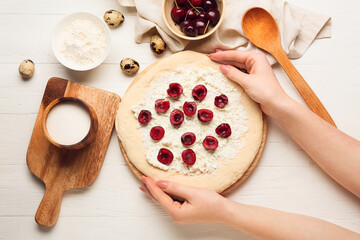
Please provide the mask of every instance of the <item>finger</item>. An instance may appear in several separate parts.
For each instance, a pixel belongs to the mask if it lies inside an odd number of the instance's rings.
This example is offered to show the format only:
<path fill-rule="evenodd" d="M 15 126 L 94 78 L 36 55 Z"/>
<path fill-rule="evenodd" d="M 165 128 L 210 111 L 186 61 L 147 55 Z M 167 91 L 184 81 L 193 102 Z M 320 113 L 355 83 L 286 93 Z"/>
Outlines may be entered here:
<path fill-rule="evenodd" d="M 173 204 L 174 202 L 170 196 L 168 195 L 161 189 L 155 184 L 154 180 L 148 177 L 142 177 L 142 180 L 151 194 L 158 203 L 169 212 L 171 212 L 175 209 L 172 209 L 176 206 Z"/>
<path fill-rule="evenodd" d="M 146 197 L 148 197 L 152 200 L 156 202 L 154 198 L 152 196 L 148 190 L 147 191 L 145 186 L 141 186 L 138 188 L 148 196 Z"/>
<path fill-rule="evenodd" d="M 228 65 L 237 66 L 235 67 L 246 69 L 246 65 L 245 63 L 235 62 L 237 61 L 225 60 L 220 61 L 212 60 L 214 61 L 221 64 Z M 247 70 L 249 70 L 248 68 Z"/>
<path fill-rule="evenodd" d="M 140 186 L 139 189 L 143 192 L 152 200 L 156 203 L 158 203 L 151 194 L 147 187 L 144 185 Z"/>
<path fill-rule="evenodd" d="M 249 74 L 247 74 L 232 66 L 228 65 L 221 65 L 220 68 L 221 72 L 228 78 L 233 81 L 237 82 L 239 84 L 246 90 L 248 87 Z"/>
<path fill-rule="evenodd" d="M 247 51 L 229 50 L 227 51 L 223 51 L 214 53 L 209 56 L 212 60 L 217 61 L 231 61 L 240 63 L 245 64 L 248 58 L 249 59 L 250 57 L 254 57 L 257 53 Z"/>
<path fill-rule="evenodd" d="M 192 187 L 189 187 L 184 185 L 169 181 L 159 181 L 155 183 L 157 184 L 156 185 L 164 191 L 169 194 L 188 201 L 191 201 L 191 199 L 194 195 L 195 194 L 197 189 Z"/>

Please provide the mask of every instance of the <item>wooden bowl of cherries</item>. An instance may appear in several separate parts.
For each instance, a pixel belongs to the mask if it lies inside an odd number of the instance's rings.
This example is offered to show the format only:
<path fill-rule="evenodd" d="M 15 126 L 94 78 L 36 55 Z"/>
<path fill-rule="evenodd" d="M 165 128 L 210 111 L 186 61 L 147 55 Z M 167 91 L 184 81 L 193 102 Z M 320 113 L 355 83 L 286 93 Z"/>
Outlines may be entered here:
<path fill-rule="evenodd" d="M 225 11 L 225 0 L 163 0 L 162 9 L 163 18 L 168 28 L 178 37 L 189 40 L 197 40 L 205 38 L 215 32 L 222 22 Z"/>

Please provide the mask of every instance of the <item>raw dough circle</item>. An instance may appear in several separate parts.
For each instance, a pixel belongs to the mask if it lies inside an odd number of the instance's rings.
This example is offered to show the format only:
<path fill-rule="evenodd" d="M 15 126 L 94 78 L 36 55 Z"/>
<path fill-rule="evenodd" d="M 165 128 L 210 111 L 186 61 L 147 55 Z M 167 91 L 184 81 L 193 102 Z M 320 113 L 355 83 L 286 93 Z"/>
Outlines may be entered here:
<path fill-rule="evenodd" d="M 165 171 L 152 166 L 148 162 L 145 157 L 145 150 L 140 129 L 137 128 L 138 124 L 131 109 L 131 107 L 139 103 L 148 90 L 151 82 L 155 77 L 179 67 L 190 64 L 191 66 L 203 68 L 210 67 L 219 71 L 219 64 L 212 61 L 205 55 L 191 51 L 184 51 L 163 59 L 153 64 L 151 68 L 146 69 L 143 75 L 131 85 L 123 97 L 118 110 L 115 124 L 119 140 L 120 140 L 128 158 L 137 169 L 145 175 L 151 177 L 155 180 L 167 180 L 177 182 L 185 185 L 210 189 L 219 192 L 223 191 L 240 179 L 243 174 L 249 167 L 258 152 L 262 140 L 263 130 L 263 122 L 262 113 L 259 105 L 249 98 L 249 97 L 239 85 L 228 79 L 229 83 L 240 91 L 242 95 L 241 102 L 248 116 L 248 130 L 242 138 L 245 138 L 246 144 L 239 152 L 235 158 L 229 159 L 222 163 L 220 167 L 212 173 L 208 174 L 190 175 L 184 175 L 172 170 Z"/>

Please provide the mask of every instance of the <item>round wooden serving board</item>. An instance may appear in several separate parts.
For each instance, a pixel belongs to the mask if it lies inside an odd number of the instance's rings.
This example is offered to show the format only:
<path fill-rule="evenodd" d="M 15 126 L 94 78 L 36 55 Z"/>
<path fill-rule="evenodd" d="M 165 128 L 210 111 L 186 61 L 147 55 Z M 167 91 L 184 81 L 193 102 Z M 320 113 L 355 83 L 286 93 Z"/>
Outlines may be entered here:
<path fill-rule="evenodd" d="M 223 195 L 227 194 L 235 189 L 240 185 L 249 177 L 256 167 L 263 153 L 265 146 L 267 135 L 267 121 L 265 116 L 263 113 L 263 129 L 262 140 L 258 151 L 254 159 L 248 168 L 244 173 L 240 179 L 219 194 Z M 134 175 L 135 175 L 137 179 L 141 181 L 141 177 L 145 175 L 135 167 L 129 159 L 123 146 L 120 139 L 118 138 L 119 143 L 121 151 L 125 161 Z M 128 88 L 127 91 L 138 81 L 151 69 L 155 66 L 156 66 L 159 61 L 154 63 L 149 66 L 138 75 L 133 81 Z"/>

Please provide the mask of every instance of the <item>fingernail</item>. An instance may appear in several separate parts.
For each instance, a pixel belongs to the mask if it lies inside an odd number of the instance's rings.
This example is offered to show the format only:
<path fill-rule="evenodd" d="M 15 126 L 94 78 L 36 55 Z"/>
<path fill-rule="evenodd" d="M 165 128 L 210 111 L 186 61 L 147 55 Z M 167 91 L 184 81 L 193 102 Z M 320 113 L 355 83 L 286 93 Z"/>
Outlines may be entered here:
<path fill-rule="evenodd" d="M 230 67 L 226 65 L 222 65 L 221 64 L 220 69 L 223 74 L 227 74 L 230 68 L 228 68 Z"/>
<path fill-rule="evenodd" d="M 139 189 L 143 192 L 145 192 L 145 190 L 143 186 L 139 186 Z"/>
<path fill-rule="evenodd" d="M 209 54 L 207 55 L 210 59 L 212 57 L 213 53 Z"/>
<path fill-rule="evenodd" d="M 215 48 L 215 52 L 221 52 L 222 50 L 217 48 L 216 50 Z"/>
<path fill-rule="evenodd" d="M 168 185 L 168 182 L 166 181 L 158 181 L 156 184 L 159 188 L 164 189 L 166 189 Z"/>

